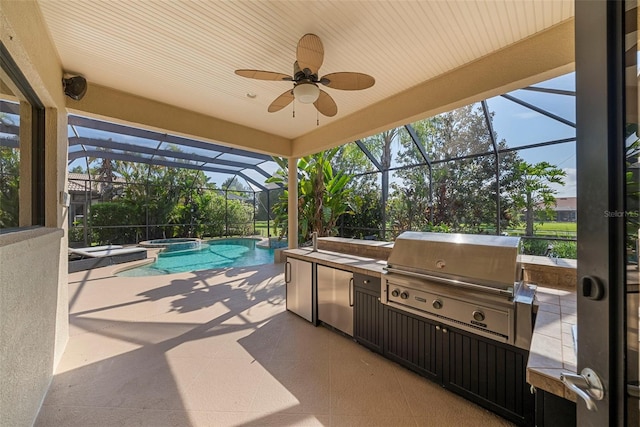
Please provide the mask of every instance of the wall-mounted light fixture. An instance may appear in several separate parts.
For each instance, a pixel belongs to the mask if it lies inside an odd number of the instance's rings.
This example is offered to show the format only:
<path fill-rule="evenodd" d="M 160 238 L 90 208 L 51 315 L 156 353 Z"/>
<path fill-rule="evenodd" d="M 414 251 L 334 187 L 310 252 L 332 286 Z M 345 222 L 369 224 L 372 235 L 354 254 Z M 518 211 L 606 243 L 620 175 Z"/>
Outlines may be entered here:
<path fill-rule="evenodd" d="M 63 78 L 63 88 L 65 95 L 66 95 L 75 100 L 81 100 L 86 93 L 87 89 L 87 83 L 85 78 L 81 76 L 72 76 L 74 77 Z"/>

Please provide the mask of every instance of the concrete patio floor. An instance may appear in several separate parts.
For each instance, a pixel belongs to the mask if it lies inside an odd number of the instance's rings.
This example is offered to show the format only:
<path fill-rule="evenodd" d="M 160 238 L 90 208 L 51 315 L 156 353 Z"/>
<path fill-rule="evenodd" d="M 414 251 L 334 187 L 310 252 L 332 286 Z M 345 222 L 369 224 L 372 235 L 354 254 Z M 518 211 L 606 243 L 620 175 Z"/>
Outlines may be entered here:
<path fill-rule="evenodd" d="M 326 328 L 316 327 L 285 310 L 285 290 L 281 264 L 138 278 L 117 277 L 112 273 L 122 265 L 71 274 L 69 283 L 70 339 L 35 424 L 39 426 L 243 426 L 247 425 L 402 426 L 509 426 L 508 422 Z"/>

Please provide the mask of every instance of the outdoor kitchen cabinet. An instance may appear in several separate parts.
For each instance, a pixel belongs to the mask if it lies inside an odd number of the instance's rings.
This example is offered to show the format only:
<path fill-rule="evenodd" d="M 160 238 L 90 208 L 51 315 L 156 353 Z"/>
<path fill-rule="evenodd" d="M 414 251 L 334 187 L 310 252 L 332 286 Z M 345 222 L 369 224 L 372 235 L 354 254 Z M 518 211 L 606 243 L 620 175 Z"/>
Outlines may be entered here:
<path fill-rule="evenodd" d="M 526 381 L 526 368 L 528 357 L 528 351 L 446 326 L 442 326 L 443 344 L 443 385 L 464 397 L 483 406 L 520 425 L 534 425 L 535 397 Z"/>
<path fill-rule="evenodd" d="M 286 309 L 300 316 L 310 322 L 314 322 L 313 275 L 313 263 L 289 257 L 287 257 L 284 268 L 286 288 Z"/>
<path fill-rule="evenodd" d="M 352 272 L 317 264 L 316 268 L 317 284 L 317 305 L 318 321 L 330 326 L 350 336 L 353 336 L 353 308 L 354 304 L 353 299 L 353 274 Z"/>
<path fill-rule="evenodd" d="M 533 426 L 534 410 L 534 397 L 530 392 L 526 380 L 527 351 L 450 327 L 446 325 L 387 306 L 384 306 L 384 342 L 383 355 L 422 375 L 435 381 L 454 392 L 520 425 Z"/>
<path fill-rule="evenodd" d="M 383 307 L 383 321 L 384 326 L 383 335 L 383 355 L 426 377 L 442 384 L 443 372 L 443 336 L 440 325 L 420 316 L 416 316 L 388 306 Z"/>
<path fill-rule="evenodd" d="M 371 276 L 354 273 L 354 321 L 353 338 L 360 344 L 378 353 L 382 353 L 383 327 L 383 305 L 380 301 L 381 289 L 381 279 Z"/>

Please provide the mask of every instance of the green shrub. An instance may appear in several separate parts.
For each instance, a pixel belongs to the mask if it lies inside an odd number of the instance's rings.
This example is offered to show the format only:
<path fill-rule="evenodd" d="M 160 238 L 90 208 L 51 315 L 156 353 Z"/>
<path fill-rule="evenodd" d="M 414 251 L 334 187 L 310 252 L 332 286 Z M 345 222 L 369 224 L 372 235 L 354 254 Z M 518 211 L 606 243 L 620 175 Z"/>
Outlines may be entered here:
<path fill-rule="evenodd" d="M 91 206 L 89 219 L 92 230 L 92 237 L 98 245 L 109 244 L 120 244 L 137 243 L 138 239 L 138 231 L 134 228 L 119 228 L 123 226 L 136 224 L 136 219 L 131 216 L 132 209 L 128 204 L 120 202 L 102 202 Z"/>
<path fill-rule="evenodd" d="M 550 242 L 546 240 L 530 239 L 524 239 L 522 244 L 523 248 L 523 253 L 527 255 L 543 256 L 546 254 L 549 243 Z"/>
<path fill-rule="evenodd" d="M 434 232 L 445 233 L 451 233 L 452 231 L 450 227 L 446 224 L 442 223 L 444 224 L 427 224 L 423 229 L 422 227 L 422 231 Z"/>
<path fill-rule="evenodd" d="M 546 256 L 549 246 L 551 246 L 551 252 L 553 256 L 560 258 L 577 259 L 577 243 L 572 241 L 557 241 L 537 239 L 523 239 L 523 253 L 527 255 Z"/>
<path fill-rule="evenodd" d="M 553 252 L 556 256 L 560 258 L 577 259 L 577 242 L 561 241 L 557 241 L 553 243 Z"/>

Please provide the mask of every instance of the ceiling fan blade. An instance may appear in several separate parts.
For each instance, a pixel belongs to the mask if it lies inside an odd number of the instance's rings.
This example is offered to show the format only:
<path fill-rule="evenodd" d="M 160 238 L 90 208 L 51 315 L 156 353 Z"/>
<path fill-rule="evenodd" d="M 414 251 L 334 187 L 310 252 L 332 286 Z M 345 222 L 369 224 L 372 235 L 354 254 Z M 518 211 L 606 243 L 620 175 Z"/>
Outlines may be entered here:
<path fill-rule="evenodd" d="M 360 90 L 372 87 L 375 83 L 375 79 L 371 76 L 366 74 L 354 72 L 339 72 L 335 73 L 331 73 L 323 76 L 320 82 L 326 86 L 334 89 L 345 90 Z"/>
<path fill-rule="evenodd" d="M 337 106 L 334 100 L 329 94 L 322 90 L 320 91 L 318 99 L 314 102 L 314 106 L 316 107 L 319 112 L 328 117 L 334 117 L 337 113 Z"/>
<path fill-rule="evenodd" d="M 275 99 L 268 107 L 268 112 L 275 112 L 279 111 L 288 105 L 294 100 L 294 96 L 292 90 L 288 90 Z"/>
<path fill-rule="evenodd" d="M 309 69 L 312 74 L 317 74 L 319 69 L 323 62 L 324 54 L 324 49 L 320 38 L 314 34 L 305 34 L 298 42 L 296 55 L 299 68 L 304 71 L 305 68 Z"/>
<path fill-rule="evenodd" d="M 268 71 L 258 70 L 243 69 L 235 70 L 235 74 L 243 77 L 261 80 L 278 81 L 291 81 L 292 77 L 288 75 L 280 73 Z"/>

